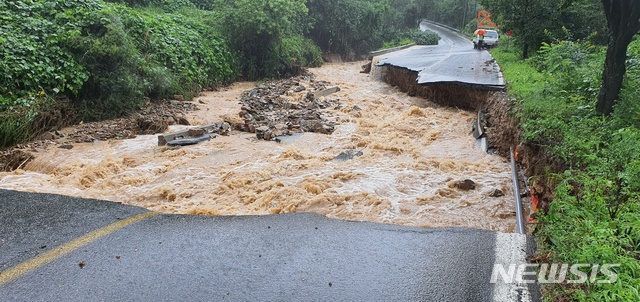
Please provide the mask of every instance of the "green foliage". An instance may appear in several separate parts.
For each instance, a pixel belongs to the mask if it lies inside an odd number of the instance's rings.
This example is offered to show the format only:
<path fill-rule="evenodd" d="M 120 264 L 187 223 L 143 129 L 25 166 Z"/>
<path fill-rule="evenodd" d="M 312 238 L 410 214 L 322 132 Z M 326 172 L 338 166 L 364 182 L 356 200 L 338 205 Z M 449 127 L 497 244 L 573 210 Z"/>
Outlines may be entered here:
<path fill-rule="evenodd" d="M 275 51 L 284 44 L 282 39 L 303 33 L 299 22 L 306 15 L 308 11 L 305 5 L 306 0 L 217 0 L 216 5 L 221 8 L 216 13 L 216 17 L 223 32 L 235 50 L 239 51 L 242 58 L 241 63 L 242 75 L 249 79 L 278 76 L 278 71 L 285 68 L 292 62 L 282 62 Z"/>
<path fill-rule="evenodd" d="M 187 0 L 105 0 L 105 2 L 122 3 L 126 4 L 132 7 L 145 7 L 152 6 L 160 8 L 168 12 L 174 12 L 179 9 L 184 8 L 195 8 L 196 4 L 191 1 Z"/>
<path fill-rule="evenodd" d="M 405 31 L 396 35 L 393 40 L 385 42 L 381 48 L 384 49 L 411 44 L 424 45 L 437 45 L 440 39 L 439 35 L 434 32 L 430 31 L 422 31 L 416 29 Z"/>
<path fill-rule="evenodd" d="M 235 77 L 235 57 L 210 21 L 215 16 L 210 12 L 196 11 L 190 1 L 129 1 L 133 4 L 159 6 L 163 9 L 131 8 L 121 4 L 105 3 L 99 0 L 80 0 L 64 1 L 45 0 L 41 1 L 0 1 L 0 114 L 5 115 L 4 131 L 22 131 L 26 134 L 5 133 L 5 144 L 30 138 L 35 133 L 61 122 L 45 118 L 47 107 L 37 100 L 44 96 L 54 108 L 58 99 L 71 99 L 82 119 L 87 120 L 119 116 L 140 107 L 147 97 L 163 98 L 173 94 L 182 94 L 188 97 L 204 86 L 213 86 L 228 82 Z M 185 14 L 165 13 L 179 8 Z M 73 119 L 72 114 L 57 118 Z"/>
<path fill-rule="evenodd" d="M 354 59 L 382 46 L 386 30 L 385 25 L 386 15 L 390 9 L 388 1 L 378 0 L 367 1 L 363 0 L 311 0 L 307 5 L 309 9 L 309 17 L 313 26 L 307 35 L 325 52 L 339 54 L 347 59 Z"/>
<path fill-rule="evenodd" d="M 635 62 L 640 46 L 636 40 L 630 49 L 630 71 L 625 80 L 627 84 L 621 95 L 621 99 L 612 117 L 604 117 L 596 113 L 594 108 L 600 83 L 598 70 L 604 59 L 604 49 L 587 42 L 560 41 L 550 44 L 544 44 L 537 56 L 525 61 L 518 60 L 518 54 L 502 49 L 494 49 L 492 53 L 503 69 L 510 94 L 517 99 L 515 109 L 527 141 L 545 148 L 554 157 L 562 160 L 569 169 L 553 176 L 559 182 L 549 211 L 539 219 L 540 227 L 537 234 L 542 254 L 551 252 L 553 262 L 571 263 L 622 264 L 615 271 L 620 279 L 612 284 L 589 283 L 578 286 L 566 284 L 548 289 L 548 300 L 567 299 L 582 301 L 638 301 L 640 296 L 640 218 L 637 214 L 640 209 L 640 152 L 640 130 L 637 123 L 640 118 L 640 111 L 628 109 L 637 106 L 640 78 Z"/>
<path fill-rule="evenodd" d="M 440 39 L 439 35 L 434 32 L 426 30 L 427 31 L 413 30 L 410 35 L 413 41 L 418 45 L 437 45 Z"/>
<path fill-rule="evenodd" d="M 284 72 L 292 68 L 307 67 L 318 67 L 322 65 L 322 53 L 319 47 L 314 44 L 312 40 L 299 36 L 290 36 L 282 39 L 280 44 L 277 46 L 276 53 L 280 55 L 281 59 L 285 62 L 283 66 L 285 68 L 280 72 Z"/>
<path fill-rule="evenodd" d="M 600 0 L 575 0 L 565 1 L 543 0 L 539 1 L 519 0 L 481 0 L 482 5 L 495 14 L 493 20 L 499 24 L 502 31 L 512 30 L 514 34 L 513 39 L 521 48 L 524 58 L 537 51 L 543 42 L 551 43 L 555 37 L 563 37 L 566 32 L 573 32 L 573 39 L 583 40 L 588 38 L 590 42 L 606 44 L 607 27 Z"/>
<path fill-rule="evenodd" d="M 20 1 L 2 2 L 0 6 L 0 77 L 0 93 L 6 101 L 2 103 L 10 106 L 14 103 L 20 106 L 29 104 L 28 95 L 43 91 L 76 94 L 89 76 L 83 67 L 76 62 L 65 48 L 65 43 L 74 37 L 80 35 L 80 29 L 87 17 L 87 11 L 96 10 L 102 8 L 97 1 L 40 1 L 30 4 Z"/>
<path fill-rule="evenodd" d="M 640 128 L 640 85 L 637 84 L 640 83 L 640 38 L 637 39 L 629 45 L 628 52 L 627 69 L 625 81 L 621 91 L 619 100 L 616 105 L 614 111 L 614 116 L 620 128 L 629 125 Z"/>
<path fill-rule="evenodd" d="M 403 38 L 397 38 L 391 41 L 387 41 L 382 44 L 384 45 L 380 48 L 382 49 L 387 49 L 402 46 L 409 45 L 415 43 L 414 41 L 407 37 Z"/>

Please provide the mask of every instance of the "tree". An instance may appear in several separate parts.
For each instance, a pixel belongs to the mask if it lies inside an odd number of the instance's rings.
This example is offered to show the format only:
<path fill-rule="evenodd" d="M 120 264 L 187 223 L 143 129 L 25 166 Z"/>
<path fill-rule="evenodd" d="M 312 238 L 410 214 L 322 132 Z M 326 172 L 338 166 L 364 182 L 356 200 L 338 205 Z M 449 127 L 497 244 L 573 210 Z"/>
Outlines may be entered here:
<path fill-rule="evenodd" d="M 306 0 L 215 0 L 215 4 L 219 9 L 215 10 L 218 15 L 217 19 L 225 35 L 230 42 L 232 48 L 238 50 L 242 56 L 242 74 L 249 79 L 256 79 L 264 77 L 275 77 L 274 71 L 281 65 L 277 53 L 277 45 L 281 43 L 282 39 L 288 36 L 300 35 L 303 30 L 299 22 L 309 12 L 305 4 Z"/>
<path fill-rule="evenodd" d="M 386 0 L 311 0 L 307 4 L 311 21 L 313 27 L 307 35 L 325 52 L 339 54 L 346 59 L 354 59 L 381 46 L 383 41 L 385 15 L 390 11 L 390 3 Z"/>
<path fill-rule="evenodd" d="M 482 5 L 495 15 L 503 30 L 512 30 L 515 36 L 522 45 L 522 58 L 528 58 L 531 51 L 536 51 L 545 39 L 545 32 L 551 29 L 562 28 L 559 24 L 559 15 L 562 10 L 563 2 L 552 0 L 481 0 Z"/>
<path fill-rule="evenodd" d="M 619 95 L 626 69 L 626 59 L 627 49 L 635 34 L 640 31 L 640 2 L 637 0 L 602 0 L 609 30 L 609 40 L 602 78 L 603 80 L 596 108 L 598 112 L 608 116 L 612 112 L 615 102 Z"/>

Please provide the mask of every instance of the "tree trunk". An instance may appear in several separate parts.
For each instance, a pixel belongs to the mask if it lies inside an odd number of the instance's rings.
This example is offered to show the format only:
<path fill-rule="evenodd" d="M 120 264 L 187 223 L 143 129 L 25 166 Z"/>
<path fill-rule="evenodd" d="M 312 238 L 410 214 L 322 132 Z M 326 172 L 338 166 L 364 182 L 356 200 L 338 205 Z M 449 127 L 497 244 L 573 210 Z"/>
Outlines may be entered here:
<path fill-rule="evenodd" d="M 598 101 L 596 105 L 597 111 L 604 115 L 608 115 L 612 112 L 613 107 L 621 89 L 624 76 L 626 72 L 626 56 L 627 48 L 632 39 L 626 40 L 622 38 L 611 38 L 607 50 L 605 64 L 602 76 L 603 84 L 601 87 Z"/>
<path fill-rule="evenodd" d="M 619 96 L 622 83 L 626 70 L 626 56 L 627 48 L 634 36 L 640 29 L 640 2 L 637 0 L 602 0 L 604 10 L 610 32 L 606 59 L 602 77 L 603 80 L 596 108 L 598 112 L 605 115 L 609 115 L 613 110 L 616 100 Z"/>

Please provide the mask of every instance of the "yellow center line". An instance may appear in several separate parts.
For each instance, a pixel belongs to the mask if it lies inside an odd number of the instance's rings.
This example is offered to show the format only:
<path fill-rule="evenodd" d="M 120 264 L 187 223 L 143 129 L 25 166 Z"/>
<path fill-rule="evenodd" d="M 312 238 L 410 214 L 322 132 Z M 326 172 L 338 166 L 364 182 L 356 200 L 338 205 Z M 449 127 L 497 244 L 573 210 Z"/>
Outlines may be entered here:
<path fill-rule="evenodd" d="M 75 250 L 91 243 L 103 237 L 141 220 L 155 216 L 159 214 L 155 212 L 146 212 L 116 222 L 91 232 L 70 242 L 55 248 L 47 252 L 21 263 L 0 273 L 0 286 L 53 261 Z"/>

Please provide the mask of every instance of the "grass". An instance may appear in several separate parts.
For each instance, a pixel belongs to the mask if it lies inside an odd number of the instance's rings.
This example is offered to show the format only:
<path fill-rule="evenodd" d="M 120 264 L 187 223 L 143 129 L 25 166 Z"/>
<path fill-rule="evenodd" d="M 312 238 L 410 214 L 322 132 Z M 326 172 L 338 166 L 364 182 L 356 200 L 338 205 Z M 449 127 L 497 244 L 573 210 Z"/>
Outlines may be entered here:
<path fill-rule="evenodd" d="M 636 122 L 640 119 L 639 111 L 627 108 L 637 108 L 640 73 L 630 67 L 619 102 L 613 115 L 608 117 L 600 116 L 594 109 L 600 83 L 599 75 L 604 58 L 604 50 L 582 42 L 562 41 L 543 47 L 539 55 L 525 61 L 519 59 L 517 47 L 510 50 L 499 48 L 491 51 L 503 70 L 510 96 L 516 99 L 514 112 L 522 129 L 524 142 L 541 146 L 550 157 L 561 160 L 566 168 L 558 173 L 542 176 L 553 179 L 556 184 L 554 197 L 547 212 L 540 218 L 535 233 L 539 247 L 538 252 L 545 262 L 575 264 L 620 264 L 614 270 L 619 280 L 613 283 L 598 283 L 608 278 L 600 273 L 595 281 L 582 284 L 563 283 L 543 286 L 545 301 L 640 301 L 640 168 L 640 131 Z M 637 53 L 631 53 L 631 62 L 640 58 Z M 640 42 L 636 41 L 632 47 L 640 48 Z"/>

